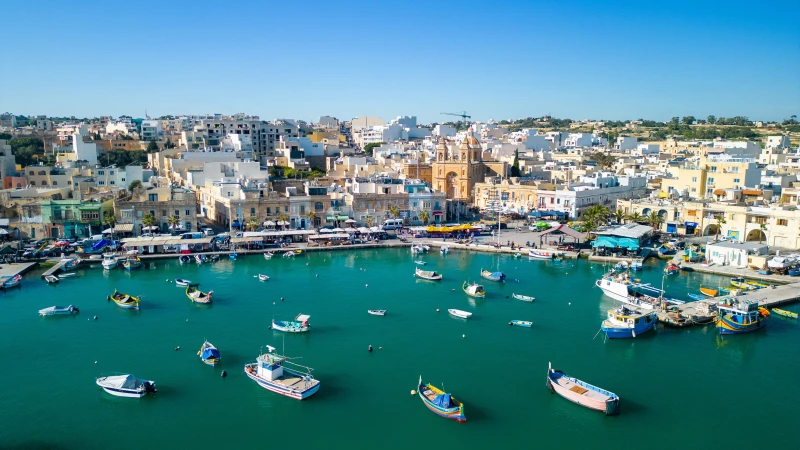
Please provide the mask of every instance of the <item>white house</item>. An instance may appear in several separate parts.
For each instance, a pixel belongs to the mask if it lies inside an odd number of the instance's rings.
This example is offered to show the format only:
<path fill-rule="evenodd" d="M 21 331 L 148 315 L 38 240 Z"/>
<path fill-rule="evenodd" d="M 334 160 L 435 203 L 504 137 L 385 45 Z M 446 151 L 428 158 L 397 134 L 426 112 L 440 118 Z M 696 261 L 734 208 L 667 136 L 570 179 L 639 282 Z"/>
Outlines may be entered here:
<path fill-rule="evenodd" d="M 160 121 L 158 120 L 143 120 L 141 126 L 141 132 L 140 136 L 142 141 L 155 141 L 159 139 L 163 133 Z"/>
<path fill-rule="evenodd" d="M 769 248 L 766 244 L 755 242 L 726 241 L 726 242 L 707 243 L 705 252 L 707 259 L 715 264 L 722 266 L 729 266 L 737 268 L 747 268 L 749 264 L 748 256 L 752 256 L 767 255 Z"/>

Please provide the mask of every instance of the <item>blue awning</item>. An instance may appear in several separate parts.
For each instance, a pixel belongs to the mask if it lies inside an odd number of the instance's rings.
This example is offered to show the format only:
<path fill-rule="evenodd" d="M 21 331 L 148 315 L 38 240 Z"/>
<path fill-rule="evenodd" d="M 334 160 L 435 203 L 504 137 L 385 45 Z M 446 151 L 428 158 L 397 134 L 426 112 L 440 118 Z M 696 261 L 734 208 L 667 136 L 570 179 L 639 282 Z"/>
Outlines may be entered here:
<path fill-rule="evenodd" d="M 687 227 L 691 227 L 696 228 L 698 225 L 698 223 L 694 222 L 685 222 L 684 226 L 685 225 Z"/>
<path fill-rule="evenodd" d="M 236 220 L 232 223 L 232 227 L 236 228 L 240 228 L 241 227 L 241 223 L 237 220 Z"/>
<path fill-rule="evenodd" d="M 669 233 L 676 233 L 677 231 L 677 224 L 667 224 L 667 229 L 665 230 Z"/>
<path fill-rule="evenodd" d="M 532 211 L 527 215 L 530 217 L 566 217 L 568 214 L 564 212 L 554 211 Z"/>

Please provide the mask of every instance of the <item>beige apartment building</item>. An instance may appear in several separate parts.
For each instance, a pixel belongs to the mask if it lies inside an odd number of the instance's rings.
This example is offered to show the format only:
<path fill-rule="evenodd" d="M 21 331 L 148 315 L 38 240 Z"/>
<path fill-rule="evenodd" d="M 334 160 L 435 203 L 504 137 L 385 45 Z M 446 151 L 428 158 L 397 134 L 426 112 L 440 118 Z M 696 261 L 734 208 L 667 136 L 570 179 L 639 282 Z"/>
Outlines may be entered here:
<path fill-rule="evenodd" d="M 668 169 L 672 176 L 662 178 L 661 191 L 663 196 L 681 196 L 698 199 L 711 198 L 717 189 L 740 189 L 745 187 L 754 188 L 760 184 L 761 176 L 761 171 L 758 167 L 755 160 L 747 158 L 733 158 L 722 155 L 702 157 L 696 162 L 687 162 L 677 167 L 672 167 Z"/>

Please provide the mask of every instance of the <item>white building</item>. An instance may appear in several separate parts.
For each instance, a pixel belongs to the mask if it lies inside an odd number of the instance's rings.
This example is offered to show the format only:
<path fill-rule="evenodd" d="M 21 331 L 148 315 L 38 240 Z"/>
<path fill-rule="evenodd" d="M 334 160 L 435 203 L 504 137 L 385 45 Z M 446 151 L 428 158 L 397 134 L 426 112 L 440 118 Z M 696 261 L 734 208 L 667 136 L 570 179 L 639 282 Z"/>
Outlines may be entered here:
<path fill-rule="evenodd" d="M 660 152 L 660 144 L 642 144 L 638 144 L 637 147 L 630 153 L 634 156 L 643 156 L 658 155 Z"/>
<path fill-rule="evenodd" d="M 730 241 L 728 242 L 719 242 L 706 244 L 705 254 L 707 255 L 707 259 L 717 265 L 722 266 L 728 266 L 736 268 L 747 268 L 749 265 L 749 257 L 754 256 L 767 255 L 769 247 L 765 244 L 754 242 L 736 242 Z"/>
<path fill-rule="evenodd" d="M 787 149 L 791 148 L 790 140 L 788 136 L 768 136 L 766 140 L 765 147 L 767 149 L 776 149 L 780 148 Z"/>
<path fill-rule="evenodd" d="M 638 139 L 634 137 L 624 136 L 619 136 L 616 141 L 614 148 L 621 151 L 630 151 L 636 149 L 638 144 Z"/>
<path fill-rule="evenodd" d="M 75 132 L 72 142 L 73 156 L 71 156 L 75 159 L 69 158 L 75 161 L 85 161 L 94 166 L 98 161 L 98 153 L 96 144 L 91 142 L 87 143 L 83 141 L 83 137 L 88 134 L 87 128 L 85 125 L 81 125 Z"/>
<path fill-rule="evenodd" d="M 457 132 L 456 128 L 452 127 L 453 126 L 440 124 L 435 126 L 432 134 L 436 136 L 443 137 L 452 137 L 456 136 Z"/>
<path fill-rule="evenodd" d="M 160 121 L 158 120 L 143 120 L 141 126 L 141 131 L 140 135 L 142 141 L 156 141 L 162 136 L 163 132 Z"/>

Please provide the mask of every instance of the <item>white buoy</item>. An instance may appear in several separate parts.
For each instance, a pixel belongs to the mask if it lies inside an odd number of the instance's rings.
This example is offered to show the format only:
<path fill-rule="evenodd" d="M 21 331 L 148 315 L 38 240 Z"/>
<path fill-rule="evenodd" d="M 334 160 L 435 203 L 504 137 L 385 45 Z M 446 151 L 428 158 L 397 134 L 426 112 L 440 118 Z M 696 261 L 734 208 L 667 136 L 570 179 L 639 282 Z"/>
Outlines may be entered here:
<path fill-rule="evenodd" d="M 368 284 L 366 284 L 365 287 L 368 287 Z"/>
<path fill-rule="evenodd" d="M 410 392 L 411 395 L 413 396 L 417 394 L 416 390 L 412 389 Z"/>
<path fill-rule="evenodd" d="M 568 306 L 571 306 L 571 302 L 570 303 L 569 301 Z"/>
<path fill-rule="evenodd" d="M 93 362 L 96 364 L 97 364 L 97 361 Z"/>
<path fill-rule="evenodd" d="M 317 274 L 314 276 L 318 277 L 320 275 Z"/>
<path fill-rule="evenodd" d="M 190 321 L 188 320 L 190 319 L 186 319 L 186 322 Z"/>
<path fill-rule="evenodd" d="M 462 338 L 465 338 L 465 334 L 462 334 Z"/>
<path fill-rule="evenodd" d="M 275 303 L 277 302 L 273 302 L 273 305 L 277 304 Z"/>
<path fill-rule="evenodd" d="M 440 309 L 438 308 L 437 307 L 436 312 L 440 312 Z"/>

